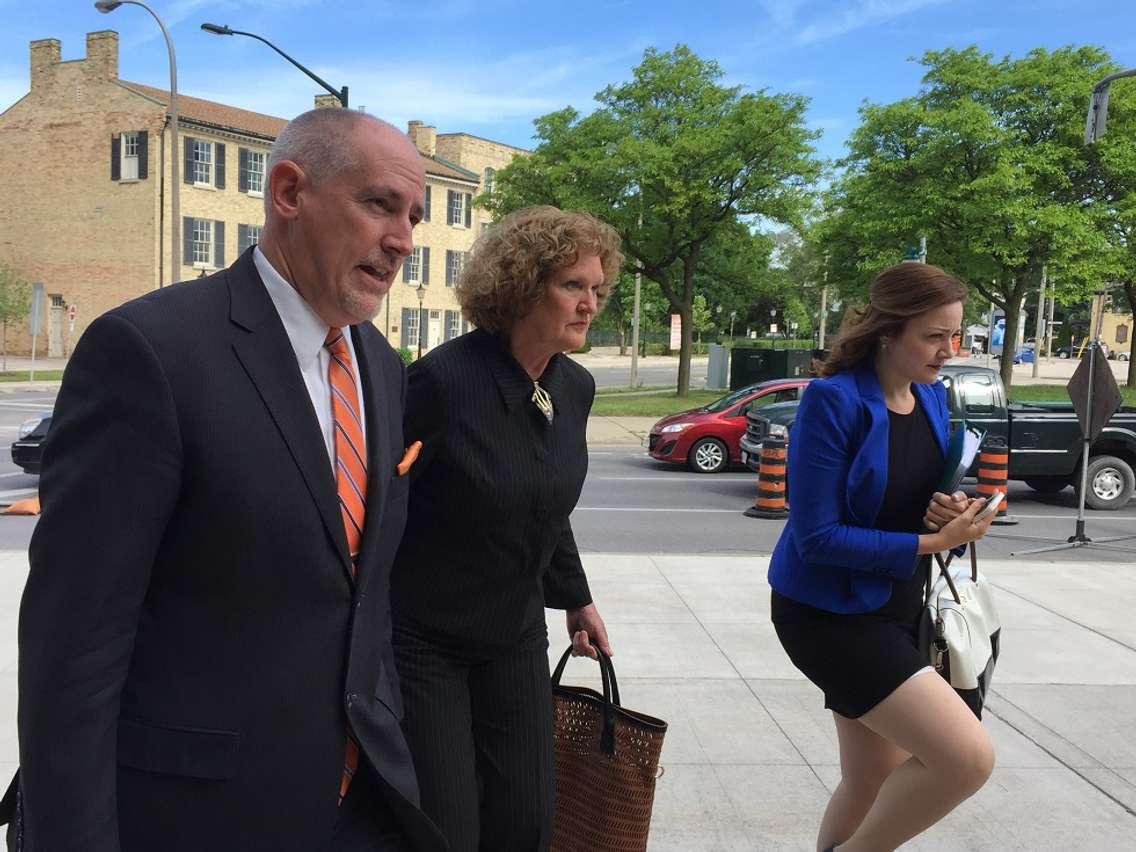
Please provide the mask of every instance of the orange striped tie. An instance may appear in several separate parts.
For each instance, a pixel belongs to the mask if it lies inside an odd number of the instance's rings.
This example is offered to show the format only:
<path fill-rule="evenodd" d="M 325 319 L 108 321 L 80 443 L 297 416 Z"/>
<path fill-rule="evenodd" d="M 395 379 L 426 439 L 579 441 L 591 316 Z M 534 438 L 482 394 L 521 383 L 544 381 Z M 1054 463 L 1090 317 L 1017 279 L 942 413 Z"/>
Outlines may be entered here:
<path fill-rule="evenodd" d="M 335 456 L 335 469 L 338 497 L 348 548 L 351 558 L 351 570 L 354 574 L 365 521 L 367 480 L 366 451 L 353 365 L 342 328 L 331 327 L 324 344 L 330 355 L 328 379 L 330 387 Z M 341 801 L 345 796 L 358 763 L 358 746 L 349 730 L 339 796 Z"/>

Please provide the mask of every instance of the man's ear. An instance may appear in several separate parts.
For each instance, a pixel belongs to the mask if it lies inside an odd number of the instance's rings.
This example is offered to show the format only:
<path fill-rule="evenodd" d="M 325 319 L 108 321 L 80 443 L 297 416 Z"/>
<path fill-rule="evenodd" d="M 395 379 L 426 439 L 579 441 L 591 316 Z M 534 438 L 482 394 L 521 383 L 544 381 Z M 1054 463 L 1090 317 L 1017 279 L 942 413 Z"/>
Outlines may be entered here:
<path fill-rule="evenodd" d="M 286 220 L 295 219 L 299 214 L 300 201 L 299 197 L 301 192 L 308 185 L 308 178 L 301 166 L 291 160 L 282 160 L 274 165 L 270 173 L 268 182 L 269 202 L 273 212 L 281 218 Z"/>

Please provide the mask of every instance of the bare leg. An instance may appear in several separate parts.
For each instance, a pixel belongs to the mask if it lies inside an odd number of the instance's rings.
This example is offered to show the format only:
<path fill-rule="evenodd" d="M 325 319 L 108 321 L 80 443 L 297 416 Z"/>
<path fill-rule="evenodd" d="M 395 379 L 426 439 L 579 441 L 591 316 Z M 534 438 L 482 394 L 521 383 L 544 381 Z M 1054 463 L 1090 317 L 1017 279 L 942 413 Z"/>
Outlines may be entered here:
<path fill-rule="evenodd" d="M 842 852 L 881 852 L 894 849 L 934 824 L 960 803 L 981 788 L 994 767 L 994 752 L 986 731 L 946 681 L 934 674 L 927 673 L 909 679 L 860 720 L 866 727 L 912 755 L 884 781 L 874 803 L 853 835 L 837 848 Z"/>
<path fill-rule="evenodd" d="M 820 827 L 817 849 L 821 852 L 850 837 L 858 828 L 874 802 L 881 786 L 892 771 L 907 760 L 910 755 L 856 720 L 833 713 L 839 742 L 841 779 L 828 804 Z"/>

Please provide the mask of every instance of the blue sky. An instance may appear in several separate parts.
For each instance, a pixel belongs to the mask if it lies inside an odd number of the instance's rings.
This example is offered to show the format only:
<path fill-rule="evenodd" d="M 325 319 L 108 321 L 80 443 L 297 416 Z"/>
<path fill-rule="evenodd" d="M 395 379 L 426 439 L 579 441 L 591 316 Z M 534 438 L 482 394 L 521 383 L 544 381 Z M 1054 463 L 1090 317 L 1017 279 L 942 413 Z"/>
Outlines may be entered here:
<path fill-rule="evenodd" d="M 886 103 L 917 90 L 921 67 L 908 60 L 929 49 L 975 44 L 996 55 L 1020 55 L 1032 48 L 1091 43 L 1105 48 L 1124 67 L 1136 67 L 1136 19 L 1132 0 L 1004 0 L 754 0 L 750 2 L 719 0 L 618 0 L 545 3 L 528 0 L 238 0 L 148 0 L 171 29 L 178 58 L 180 91 L 288 118 L 310 107 L 317 87 L 262 44 L 246 38 L 213 36 L 198 29 L 208 20 L 263 35 L 335 85 L 350 85 L 351 102 L 400 125 L 417 118 L 445 132 L 464 131 L 525 147 L 532 145 L 532 119 L 570 104 L 585 113 L 595 107 L 591 96 L 605 85 L 626 80 L 648 46 L 668 49 L 680 42 L 722 65 L 728 82 L 752 89 L 805 94 L 811 101 L 808 122 L 825 133 L 817 146 L 822 156 L 839 157 L 863 99 Z M 28 41 L 39 38 L 60 38 L 65 60 L 83 57 L 86 32 L 112 28 L 120 33 L 120 77 L 164 88 L 168 82 L 166 48 L 152 19 L 139 7 L 124 6 L 109 15 L 98 14 L 90 0 L 0 0 L 0 111 L 28 91 Z"/>

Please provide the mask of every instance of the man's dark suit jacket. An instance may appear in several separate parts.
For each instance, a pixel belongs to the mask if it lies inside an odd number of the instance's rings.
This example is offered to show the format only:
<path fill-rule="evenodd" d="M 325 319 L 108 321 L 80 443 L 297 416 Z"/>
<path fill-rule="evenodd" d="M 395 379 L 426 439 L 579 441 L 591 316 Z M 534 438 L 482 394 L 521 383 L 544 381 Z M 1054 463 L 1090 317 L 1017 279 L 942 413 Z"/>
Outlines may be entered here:
<path fill-rule="evenodd" d="M 390 647 L 389 570 L 405 523 L 408 481 L 393 470 L 403 451 L 404 370 L 396 354 L 369 323 L 351 328 L 366 407 L 369 480 L 365 533 L 353 581 L 329 455 L 289 340 L 248 251 L 227 271 L 151 293 L 96 319 L 78 344 L 66 372 L 46 446 L 41 487 L 43 512 L 29 548 L 31 568 L 20 615 L 19 712 L 22 849 L 43 852 L 187 852 L 246 850 L 310 852 L 326 848 L 332 837 L 348 719 L 390 807 L 419 848 L 435 848 L 436 831 L 419 810 L 415 774 L 400 727 L 401 701 Z"/>
<path fill-rule="evenodd" d="M 553 399 L 556 414 L 550 425 L 532 402 L 533 381 L 510 354 L 502 336 L 476 330 L 441 345 L 410 367 L 404 430 L 408 441 L 422 439 L 424 448 L 411 474 L 410 514 L 392 579 L 392 604 L 398 625 L 464 649 L 494 652 L 544 628 L 544 606 L 573 610 L 592 600 L 569 520 L 587 473 L 586 424 L 594 396 L 594 379 L 585 369 L 563 354 L 553 356 L 540 380 Z"/>

